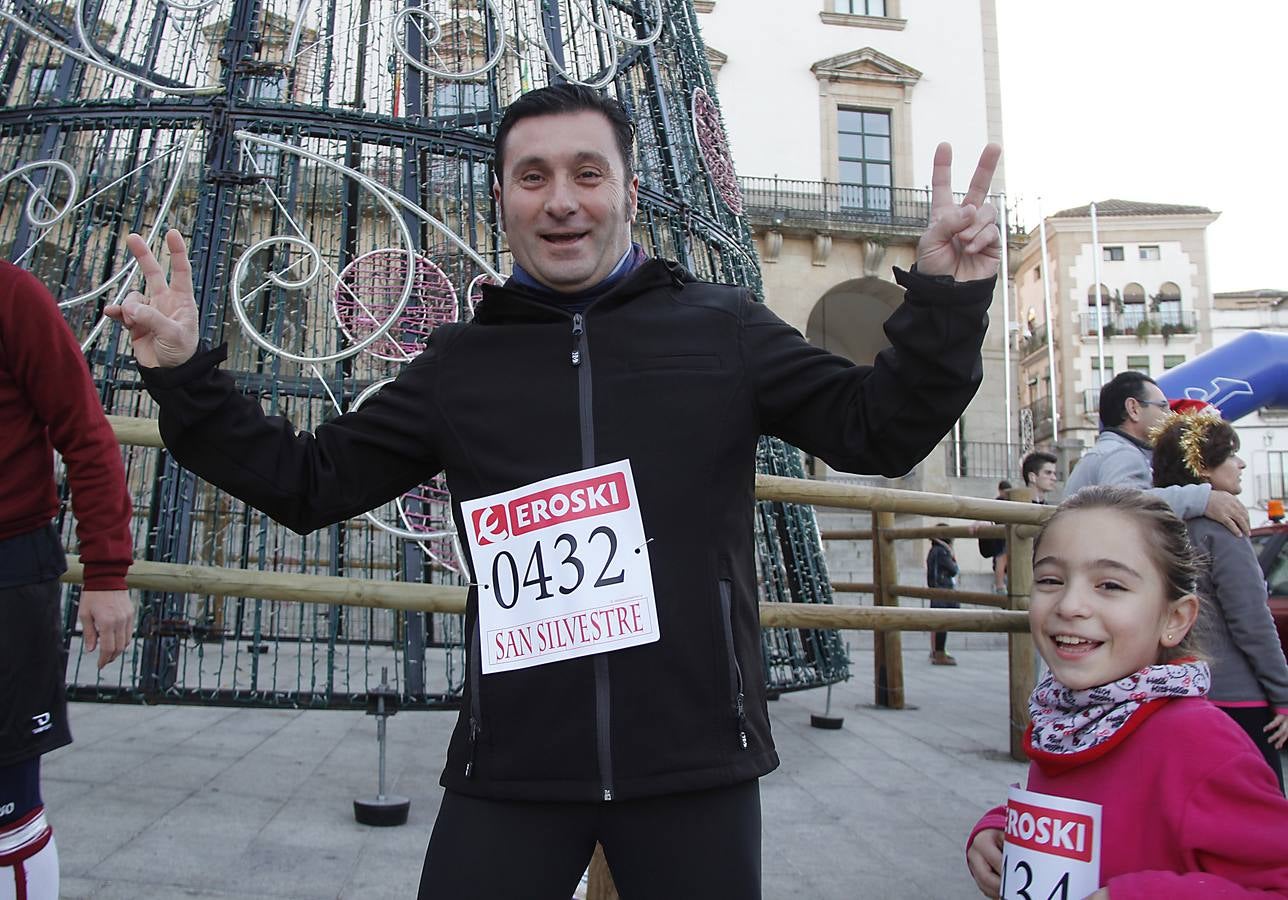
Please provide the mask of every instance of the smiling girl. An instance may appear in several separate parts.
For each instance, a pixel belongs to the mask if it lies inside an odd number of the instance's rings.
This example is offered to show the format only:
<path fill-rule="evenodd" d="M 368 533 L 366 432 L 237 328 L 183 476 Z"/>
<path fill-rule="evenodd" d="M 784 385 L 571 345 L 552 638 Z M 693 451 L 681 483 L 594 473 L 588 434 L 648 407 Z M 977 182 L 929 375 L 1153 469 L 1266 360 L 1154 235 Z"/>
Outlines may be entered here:
<path fill-rule="evenodd" d="M 1064 502 L 1035 541 L 1030 627 L 1037 648 L 1050 670 L 1032 694 L 1026 748 L 1031 760 L 1027 791 L 1099 805 L 1101 814 L 1099 899 L 1288 896 L 1288 804 L 1263 760 L 1242 729 L 1205 698 L 1209 683 L 1208 666 L 1195 658 L 1191 631 L 1199 612 L 1195 564 L 1184 524 L 1160 501 L 1130 488 L 1090 487 Z M 968 840 L 967 863 L 983 894 L 996 898 L 1001 885 L 1006 809 L 1000 806 L 983 816 Z"/>

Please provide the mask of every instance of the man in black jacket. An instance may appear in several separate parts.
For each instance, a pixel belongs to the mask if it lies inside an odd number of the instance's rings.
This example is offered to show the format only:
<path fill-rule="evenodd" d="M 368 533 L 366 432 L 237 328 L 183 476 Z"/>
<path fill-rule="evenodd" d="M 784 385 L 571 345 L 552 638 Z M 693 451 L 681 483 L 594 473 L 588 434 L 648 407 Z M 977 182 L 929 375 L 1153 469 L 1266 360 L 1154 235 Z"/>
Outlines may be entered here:
<path fill-rule="evenodd" d="M 439 327 L 426 350 L 363 407 L 307 434 L 263 413 L 217 368 L 224 351 L 199 349 L 190 269 L 181 236 L 170 232 L 171 283 L 140 238 L 129 239 L 148 287 L 111 313 L 129 327 L 145 382 L 159 404 L 162 437 L 180 463 L 302 533 L 371 509 L 445 469 L 474 577 L 467 608 L 468 678 L 441 782 L 446 788 L 422 873 L 421 897 L 567 897 L 599 840 L 623 894 L 643 897 L 760 896 L 759 778 L 777 766 L 762 682 L 753 536 L 754 452 L 759 434 L 775 434 L 844 470 L 900 476 L 926 456 L 965 408 L 983 377 L 980 350 L 1001 250 L 994 211 L 984 200 L 1001 148 L 987 147 L 962 205 L 952 202 L 949 146 L 936 150 L 931 217 L 912 272 L 895 272 L 908 297 L 884 326 L 892 346 L 863 367 L 813 347 L 742 288 L 698 282 L 675 263 L 649 258 L 630 239 L 639 181 L 631 169 L 633 128 L 620 104 L 584 87 L 561 85 L 528 93 L 509 108 L 497 132 L 494 195 L 516 265 L 504 287 L 487 288 L 471 324 Z"/>

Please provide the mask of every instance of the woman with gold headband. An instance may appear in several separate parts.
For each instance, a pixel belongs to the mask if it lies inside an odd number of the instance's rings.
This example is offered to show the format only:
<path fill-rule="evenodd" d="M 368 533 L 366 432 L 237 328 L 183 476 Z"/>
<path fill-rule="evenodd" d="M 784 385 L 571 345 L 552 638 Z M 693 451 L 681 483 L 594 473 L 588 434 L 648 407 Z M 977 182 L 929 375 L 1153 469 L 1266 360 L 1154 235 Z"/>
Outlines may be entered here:
<path fill-rule="evenodd" d="M 1284 787 L 1284 779 L 1279 751 L 1288 741 L 1288 668 L 1267 603 L 1266 582 L 1249 539 L 1233 535 L 1230 531 L 1206 518 L 1186 520 L 1192 544 L 1203 561 L 1198 588 L 1203 604 L 1199 627 L 1205 652 L 1210 655 L 1212 681 L 1209 699 L 1227 713 L 1249 734 Z M 1177 413 L 1155 429 L 1153 465 L 1155 486 L 1209 483 L 1214 489 L 1239 494 L 1244 463 L 1238 456 L 1239 440 L 1233 428 L 1210 407 Z"/>

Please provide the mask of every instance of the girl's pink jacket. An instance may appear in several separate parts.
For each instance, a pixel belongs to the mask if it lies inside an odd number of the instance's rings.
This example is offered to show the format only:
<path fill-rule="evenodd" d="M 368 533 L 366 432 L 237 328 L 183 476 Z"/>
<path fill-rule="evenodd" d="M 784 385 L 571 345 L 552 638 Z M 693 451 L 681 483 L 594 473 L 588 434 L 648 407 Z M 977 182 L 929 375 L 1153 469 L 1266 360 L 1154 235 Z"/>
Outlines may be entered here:
<path fill-rule="evenodd" d="M 1288 802 L 1280 792 L 1273 774 L 1244 732 L 1224 713 L 1202 697 L 1152 701 L 1134 716 L 1142 721 L 1111 749 L 1080 764 L 1045 760 L 1032 762 L 1026 789 L 1102 805 L 1101 884 L 1108 888 L 1111 900 L 1206 900 L 1210 898 L 1288 897 Z M 971 834 L 967 848 L 982 829 L 1005 829 L 1005 807 L 996 807 L 983 816 Z"/>

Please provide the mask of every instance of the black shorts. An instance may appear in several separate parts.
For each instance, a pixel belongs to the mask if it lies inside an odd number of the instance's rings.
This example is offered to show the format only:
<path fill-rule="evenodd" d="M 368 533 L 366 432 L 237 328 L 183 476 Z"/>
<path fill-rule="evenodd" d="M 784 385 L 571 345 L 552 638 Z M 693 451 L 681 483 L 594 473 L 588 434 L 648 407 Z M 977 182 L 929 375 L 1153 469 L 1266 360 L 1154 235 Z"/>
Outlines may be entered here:
<path fill-rule="evenodd" d="M 71 736 L 68 725 L 65 678 L 67 655 L 62 643 L 60 589 L 57 579 L 28 585 L 0 589 L 0 766 L 8 766 L 34 758 L 71 743 Z"/>

